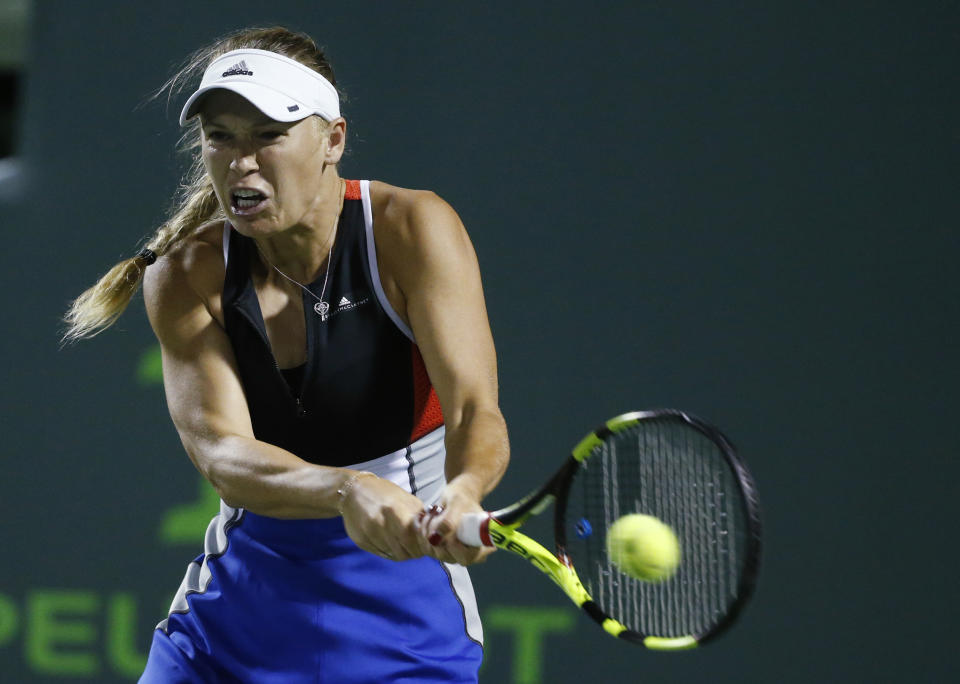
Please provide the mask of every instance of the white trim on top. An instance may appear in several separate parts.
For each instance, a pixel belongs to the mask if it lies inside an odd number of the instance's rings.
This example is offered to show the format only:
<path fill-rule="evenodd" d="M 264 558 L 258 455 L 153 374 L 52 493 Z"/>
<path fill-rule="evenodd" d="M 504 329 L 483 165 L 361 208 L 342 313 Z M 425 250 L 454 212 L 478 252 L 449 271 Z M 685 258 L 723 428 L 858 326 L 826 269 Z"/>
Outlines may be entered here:
<path fill-rule="evenodd" d="M 444 467 L 445 459 L 445 426 L 441 426 L 413 442 L 408 446 L 372 460 L 345 466 L 351 470 L 370 472 L 393 483 L 406 491 L 414 494 L 424 502 L 425 507 L 437 502 L 446 483 Z"/>
<path fill-rule="evenodd" d="M 224 265 L 226 269 L 229 251 L 229 244 L 231 231 L 231 227 L 228 221 L 224 221 L 223 230 L 222 247 L 223 245 Z"/>
<path fill-rule="evenodd" d="M 376 295 L 381 306 L 392 321 L 409 339 L 415 343 L 415 339 L 412 331 L 395 311 L 389 302 L 383 289 L 379 273 L 373 227 L 373 216 L 369 186 L 370 180 L 361 180 L 360 184 L 365 224 L 368 262 Z"/>

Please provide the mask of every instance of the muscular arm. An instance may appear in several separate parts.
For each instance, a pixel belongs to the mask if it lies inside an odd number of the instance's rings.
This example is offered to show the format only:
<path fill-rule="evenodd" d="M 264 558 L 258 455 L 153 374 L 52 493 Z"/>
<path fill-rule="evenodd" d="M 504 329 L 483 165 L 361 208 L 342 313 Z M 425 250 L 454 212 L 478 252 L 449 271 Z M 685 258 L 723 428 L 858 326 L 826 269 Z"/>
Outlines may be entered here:
<path fill-rule="evenodd" d="M 448 546 L 454 544 L 453 535 L 459 516 L 467 510 L 477 510 L 483 497 L 499 482 L 510 458 L 505 421 L 499 409 L 495 348 L 489 326 L 476 256 L 465 230 L 456 213 L 433 193 L 406 191 L 386 211 L 391 228 L 385 236 L 385 264 L 402 293 L 405 312 L 445 416 L 447 453 L 446 474 L 449 483 L 443 498 L 450 514 L 435 517 L 426 533 L 440 532 Z"/>
<path fill-rule="evenodd" d="M 337 516 L 337 490 L 352 471 L 309 464 L 288 451 L 257 440 L 254 436 L 245 398 L 228 338 L 197 292 L 181 254 L 162 259 L 148 269 L 144 283 L 144 295 L 149 318 L 162 348 L 164 383 L 168 407 L 185 449 L 198 469 L 228 504 L 244 507 L 256 513 L 279 518 L 312 518 Z M 204 268 L 204 246 L 195 246 L 191 257 L 198 268 Z"/>

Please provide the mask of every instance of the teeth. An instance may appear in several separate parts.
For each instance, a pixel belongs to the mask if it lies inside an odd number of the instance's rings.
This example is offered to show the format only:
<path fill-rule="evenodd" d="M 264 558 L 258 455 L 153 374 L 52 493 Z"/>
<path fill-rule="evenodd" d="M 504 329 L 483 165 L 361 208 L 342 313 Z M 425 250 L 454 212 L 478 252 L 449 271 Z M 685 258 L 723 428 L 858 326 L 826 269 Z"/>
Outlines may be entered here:
<path fill-rule="evenodd" d="M 248 189 L 240 189 L 234 192 L 235 195 L 240 198 L 246 198 L 258 196 L 262 194 L 257 191 Z"/>

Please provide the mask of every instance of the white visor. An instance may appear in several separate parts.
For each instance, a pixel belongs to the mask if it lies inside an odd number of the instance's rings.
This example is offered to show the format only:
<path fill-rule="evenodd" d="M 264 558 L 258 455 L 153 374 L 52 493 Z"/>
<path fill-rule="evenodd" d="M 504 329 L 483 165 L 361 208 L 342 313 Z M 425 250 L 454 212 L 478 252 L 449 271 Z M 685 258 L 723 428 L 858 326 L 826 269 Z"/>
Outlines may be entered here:
<path fill-rule="evenodd" d="M 239 49 L 224 54 L 213 61 L 205 71 L 199 87 L 186 102 L 180 116 L 180 125 L 184 126 L 188 120 L 198 114 L 200 98 L 212 89 L 227 89 L 243 97 L 271 119 L 284 122 L 298 121 L 316 113 L 328 122 L 340 116 L 338 95 L 335 87 L 319 73 L 289 58 L 273 52 L 256 49 Z"/>

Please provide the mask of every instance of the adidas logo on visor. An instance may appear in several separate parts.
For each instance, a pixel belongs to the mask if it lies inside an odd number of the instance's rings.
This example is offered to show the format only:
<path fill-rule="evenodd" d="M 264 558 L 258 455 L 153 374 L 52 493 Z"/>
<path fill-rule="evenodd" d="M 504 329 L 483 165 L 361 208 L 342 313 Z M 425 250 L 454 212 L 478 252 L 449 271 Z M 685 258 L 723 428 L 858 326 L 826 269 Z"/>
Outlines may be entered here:
<path fill-rule="evenodd" d="M 238 75 L 252 76 L 253 72 L 249 70 L 244 60 L 240 62 L 231 66 L 227 71 L 223 72 L 222 77 Z"/>

